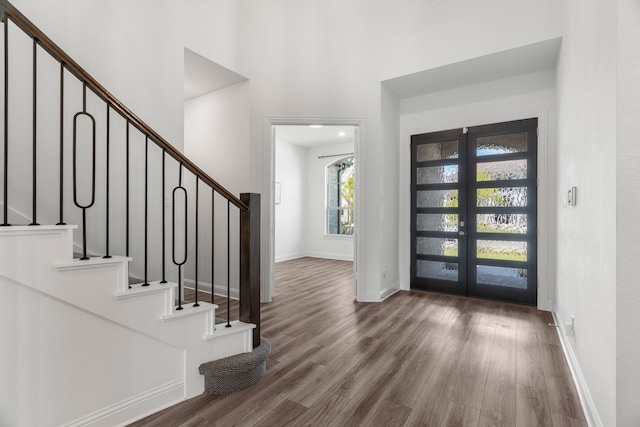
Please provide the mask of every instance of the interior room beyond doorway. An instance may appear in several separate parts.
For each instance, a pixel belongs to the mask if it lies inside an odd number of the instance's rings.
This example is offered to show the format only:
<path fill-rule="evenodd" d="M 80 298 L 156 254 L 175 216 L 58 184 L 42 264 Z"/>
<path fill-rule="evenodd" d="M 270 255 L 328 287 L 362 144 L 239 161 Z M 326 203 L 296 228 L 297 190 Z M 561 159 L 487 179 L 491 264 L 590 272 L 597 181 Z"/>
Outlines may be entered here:
<path fill-rule="evenodd" d="M 354 140 L 356 132 L 356 126 L 318 125 L 274 125 L 275 141 L 274 194 L 275 211 L 274 220 L 275 262 L 307 257 L 354 261 L 355 177 L 356 162 Z"/>

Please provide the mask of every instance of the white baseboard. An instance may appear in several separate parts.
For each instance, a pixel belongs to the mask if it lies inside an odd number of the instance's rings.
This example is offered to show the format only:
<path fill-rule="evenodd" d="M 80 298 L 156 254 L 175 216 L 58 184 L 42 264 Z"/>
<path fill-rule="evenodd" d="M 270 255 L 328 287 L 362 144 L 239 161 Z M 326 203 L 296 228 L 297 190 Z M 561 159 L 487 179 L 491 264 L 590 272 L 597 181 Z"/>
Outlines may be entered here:
<path fill-rule="evenodd" d="M 214 288 L 214 294 L 225 297 L 227 296 L 227 286 L 215 285 Z M 198 281 L 198 290 L 206 292 L 211 294 L 211 284 L 206 282 Z M 185 277 L 184 282 L 185 287 L 194 290 L 195 288 L 195 281 L 191 279 L 186 279 Z M 230 299 L 239 299 L 239 290 L 235 288 L 230 288 Z"/>
<path fill-rule="evenodd" d="M 347 254 L 320 253 L 318 252 L 309 252 L 311 253 L 307 253 L 303 256 L 325 259 L 339 260 L 348 261 L 354 261 L 353 253 Z"/>
<path fill-rule="evenodd" d="M 276 263 L 284 261 L 292 260 L 302 258 L 306 256 L 304 253 L 299 253 L 297 254 L 285 255 L 277 256 L 275 257 L 275 261 Z"/>
<path fill-rule="evenodd" d="M 158 387 L 136 396 L 83 417 L 65 425 L 65 427 L 75 427 L 86 426 L 97 427 L 124 426 L 185 400 L 185 381 L 181 379 Z"/>
<path fill-rule="evenodd" d="M 16 216 L 18 217 L 20 222 L 19 224 L 25 225 L 29 224 L 33 221 L 29 218 L 23 213 L 16 210 L 11 207 L 8 207 L 9 215 L 15 218 Z M 4 209 L 4 204 L 0 202 L 0 209 Z M 15 225 L 19 225 L 14 221 L 10 221 Z"/>
<path fill-rule="evenodd" d="M 396 293 L 399 292 L 399 283 L 396 283 L 391 286 L 381 291 L 380 296 L 380 300 L 382 301 L 386 299 Z"/>
<path fill-rule="evenodd" d="M 575 354 L 565 333 L 564 324 L 556 312 L 552 311 L 554 321 L 557 326 L 557 330 L 564 354 L 570 369 L 585 416 L 588 426 L 593 427 L 602 427 L 603 425 L 594 403 L 589 389 Z"/>
<path fill-rule="evenodd" d="M 353 254 L 337 254 L 327 253 L 311 252 L 306 253 L 302 253 L 290 255 L 277 256 L 275 259 L 275 263 L 307 257 L 325 259 L 337 260 L 350 261 L 354 261 Z"/>

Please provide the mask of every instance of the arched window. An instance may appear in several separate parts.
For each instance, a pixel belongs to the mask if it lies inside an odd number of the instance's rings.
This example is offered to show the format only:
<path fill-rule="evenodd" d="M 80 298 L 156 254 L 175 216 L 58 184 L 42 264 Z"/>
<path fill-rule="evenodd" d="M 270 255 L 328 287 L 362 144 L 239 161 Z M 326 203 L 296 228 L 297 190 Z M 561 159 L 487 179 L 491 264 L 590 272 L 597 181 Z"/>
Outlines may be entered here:
<path fill-rule="evenodd" d="M 330 235 L 353 235 L 354 219 L 355 185 L 355 158 L 351 156 L 339 160 L 327 166 L 327 196 L 326 219 L 326 233 Z"/>

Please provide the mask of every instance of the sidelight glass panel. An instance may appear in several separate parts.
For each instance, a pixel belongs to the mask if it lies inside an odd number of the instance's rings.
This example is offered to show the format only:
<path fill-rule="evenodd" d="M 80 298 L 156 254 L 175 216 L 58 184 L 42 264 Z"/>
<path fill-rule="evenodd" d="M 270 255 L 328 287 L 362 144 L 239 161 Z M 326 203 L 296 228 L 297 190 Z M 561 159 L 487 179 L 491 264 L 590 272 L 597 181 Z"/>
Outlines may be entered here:
<path fill-rule="evenodd" d="M 418 214 L 416 228 L 417 231 L 437 231 L 454 232 L 458 231 L 458 214 Z"/>
<path fill-rule="evenodd" d="M 478 214 L 476 217 L 476 225 L 478 233 L 500 233 L 523 234 L 527 233 L 527 214 Z"/>
<path fill-rule="evenodd" d="M 417 168 L 417 185 L 429 184 L 452 183 L 458 182 L 458 165 L 442 165 L 444 166 L 426 167 Z"/>
<path fill-rule="evenodd" d="M 527 187 L 497 187 L 495 188 L 481 188 L 477 189 L 477 207 L 527 207 Z"/>
<path fill-rule="evenodd" d="M 477 182 L 488 181 L 527 179 L 527 159 L 519 159 L 521 160 L 516 160 L 493 162 L 481 162 L 477 164 Z"/>
<path fill-rule="evenodd" d="M 416 273 L 418 277 L 454 281 L 458 282 L 458 264 L 454 263 L 433 261 L 418 260 L 416 265 L 417 269 Z"/>
<path fill-rule="evenodd" d="M 527 242 L 513 241 L 481 240 L 477 240 L 477 258 L 498 260 L 519 261 L 527 261 Z"/>
<path fill-rule="evenodd" d="M 458 207 L 458 190 L 426 190 L 426 191 L 417 191 L 417 208 L 430 207 Z"/>
<path fill-rule="evenodd" d="M 435 255 L 457 257 L 458 255 L 458 239 L 439 238 L 423 237 L 418 237 L 416 241 L 416 250 L 417 254 L 428 255 Z"/>
<path fill-rule="evenodd" d="M 520 289 L 527 289 L 527 269 L 502 267 L 498 267 L 482 265 L 477 265 L 477 284 L 490 285 L 515 288 Z"/>
<path fill-rule="evenodd" d="M 527 132 L 523 132 L 519 133 L 515 133 L 502 135 L 495 135 L 477 138 L 477 144 L 476 155 L 481 156 L 496 155 L 528 151 L 527 150 Z"/>
<path fill-rule="evenodd" d="M 451 159 L 458 158 L 458 140 L 453 140 L 451 141 L 447 141 L 432 143 L 421 144 L 417 146 L 417 162 L 435 160 Z"/>

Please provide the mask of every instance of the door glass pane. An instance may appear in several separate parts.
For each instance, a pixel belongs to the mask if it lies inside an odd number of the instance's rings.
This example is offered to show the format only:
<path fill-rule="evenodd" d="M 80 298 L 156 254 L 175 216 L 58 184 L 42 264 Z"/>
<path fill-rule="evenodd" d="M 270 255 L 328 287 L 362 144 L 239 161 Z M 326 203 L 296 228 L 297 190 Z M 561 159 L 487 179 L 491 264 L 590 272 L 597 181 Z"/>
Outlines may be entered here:
<path fill-rule="evenodd" d="M 496 135 L 477 138 L 477 147 L 476 152 L 477 156 L 497 155 L 527 151 L 527 132 L 520 132 L 522 133 L 517 133 L 501 135 Z"/>
<path fill-rule="evenodd" d="M 481 265 L 477 265 L 477 283 L 481 284 L 508 287 L 522 289 L 527 289 L 527 269 L 502 267 L 498 267 Z"/>
<path fill-rule="evenodd" d="M 423 237 L 418 237 L 416 241 L 416 250 L 417 254 L 430 255 L 436 255 L 456 257 L 458 256 L 458 239 L 437 238 Z"/>
<path fill-rule="evenodd" d="M 458 281 L 458 263 L 449 263 L 433 261 L 417 260 L 417 276 L 420 277 L 454 281 Z"/>
<path fill-rule="evenodd" d="M 417 185 L 429 184 L 450 183 L 454 183 L 458 182 L 458 165 L 443 165 L 445 166 L 425 167 L 417 168 Z"/>
<path fill-rule="evenodd" d="M 516 160 L 493 162 L 483 162 L 477 164 L 477 182 L 489 181 L 523 179 L 527 178 L 527 159 L 519 159 L 521 160 Z"/>
<path fill-rule="evenodd" d="M 417 231 L 443 231 L 454 232 L 458 231 L 458 214 L 418 214 L 416 228 Z"/>
<path fill-rule="evenodd" d="M 428 190 L 426 191 L 417 191 L 417 207 L 458 207 L 458 190 Z"/>
<path fill-rule="evenodd" d="M 477 257 L 484 259 L 506 260 L 513 261 L 527 261 L 527 242 L 511 241 L 481 240 L 477 240 Z"/>
<path fill-rule="evenodd" d="M 523 234 L 527 233 L 527 214 L 479 214 L 475 217 L 477 221 L 476 225 L 478 233 L 502 233 Z"/>
<path fill-rule="evenodd" d="M 477 189 L 477 207 L 527 207 L 527 187 L 498 187 L 496 188 L 481 188 Z"/>
<path fill-rule="evenodd" d="M 435 143 L 422 144 L 417 146 L 417 161 L 419 162 L 424 161 L 449 159 L 458 158 L 458 140 L 453 140 L 451 141 L 446 141 Z"/>

